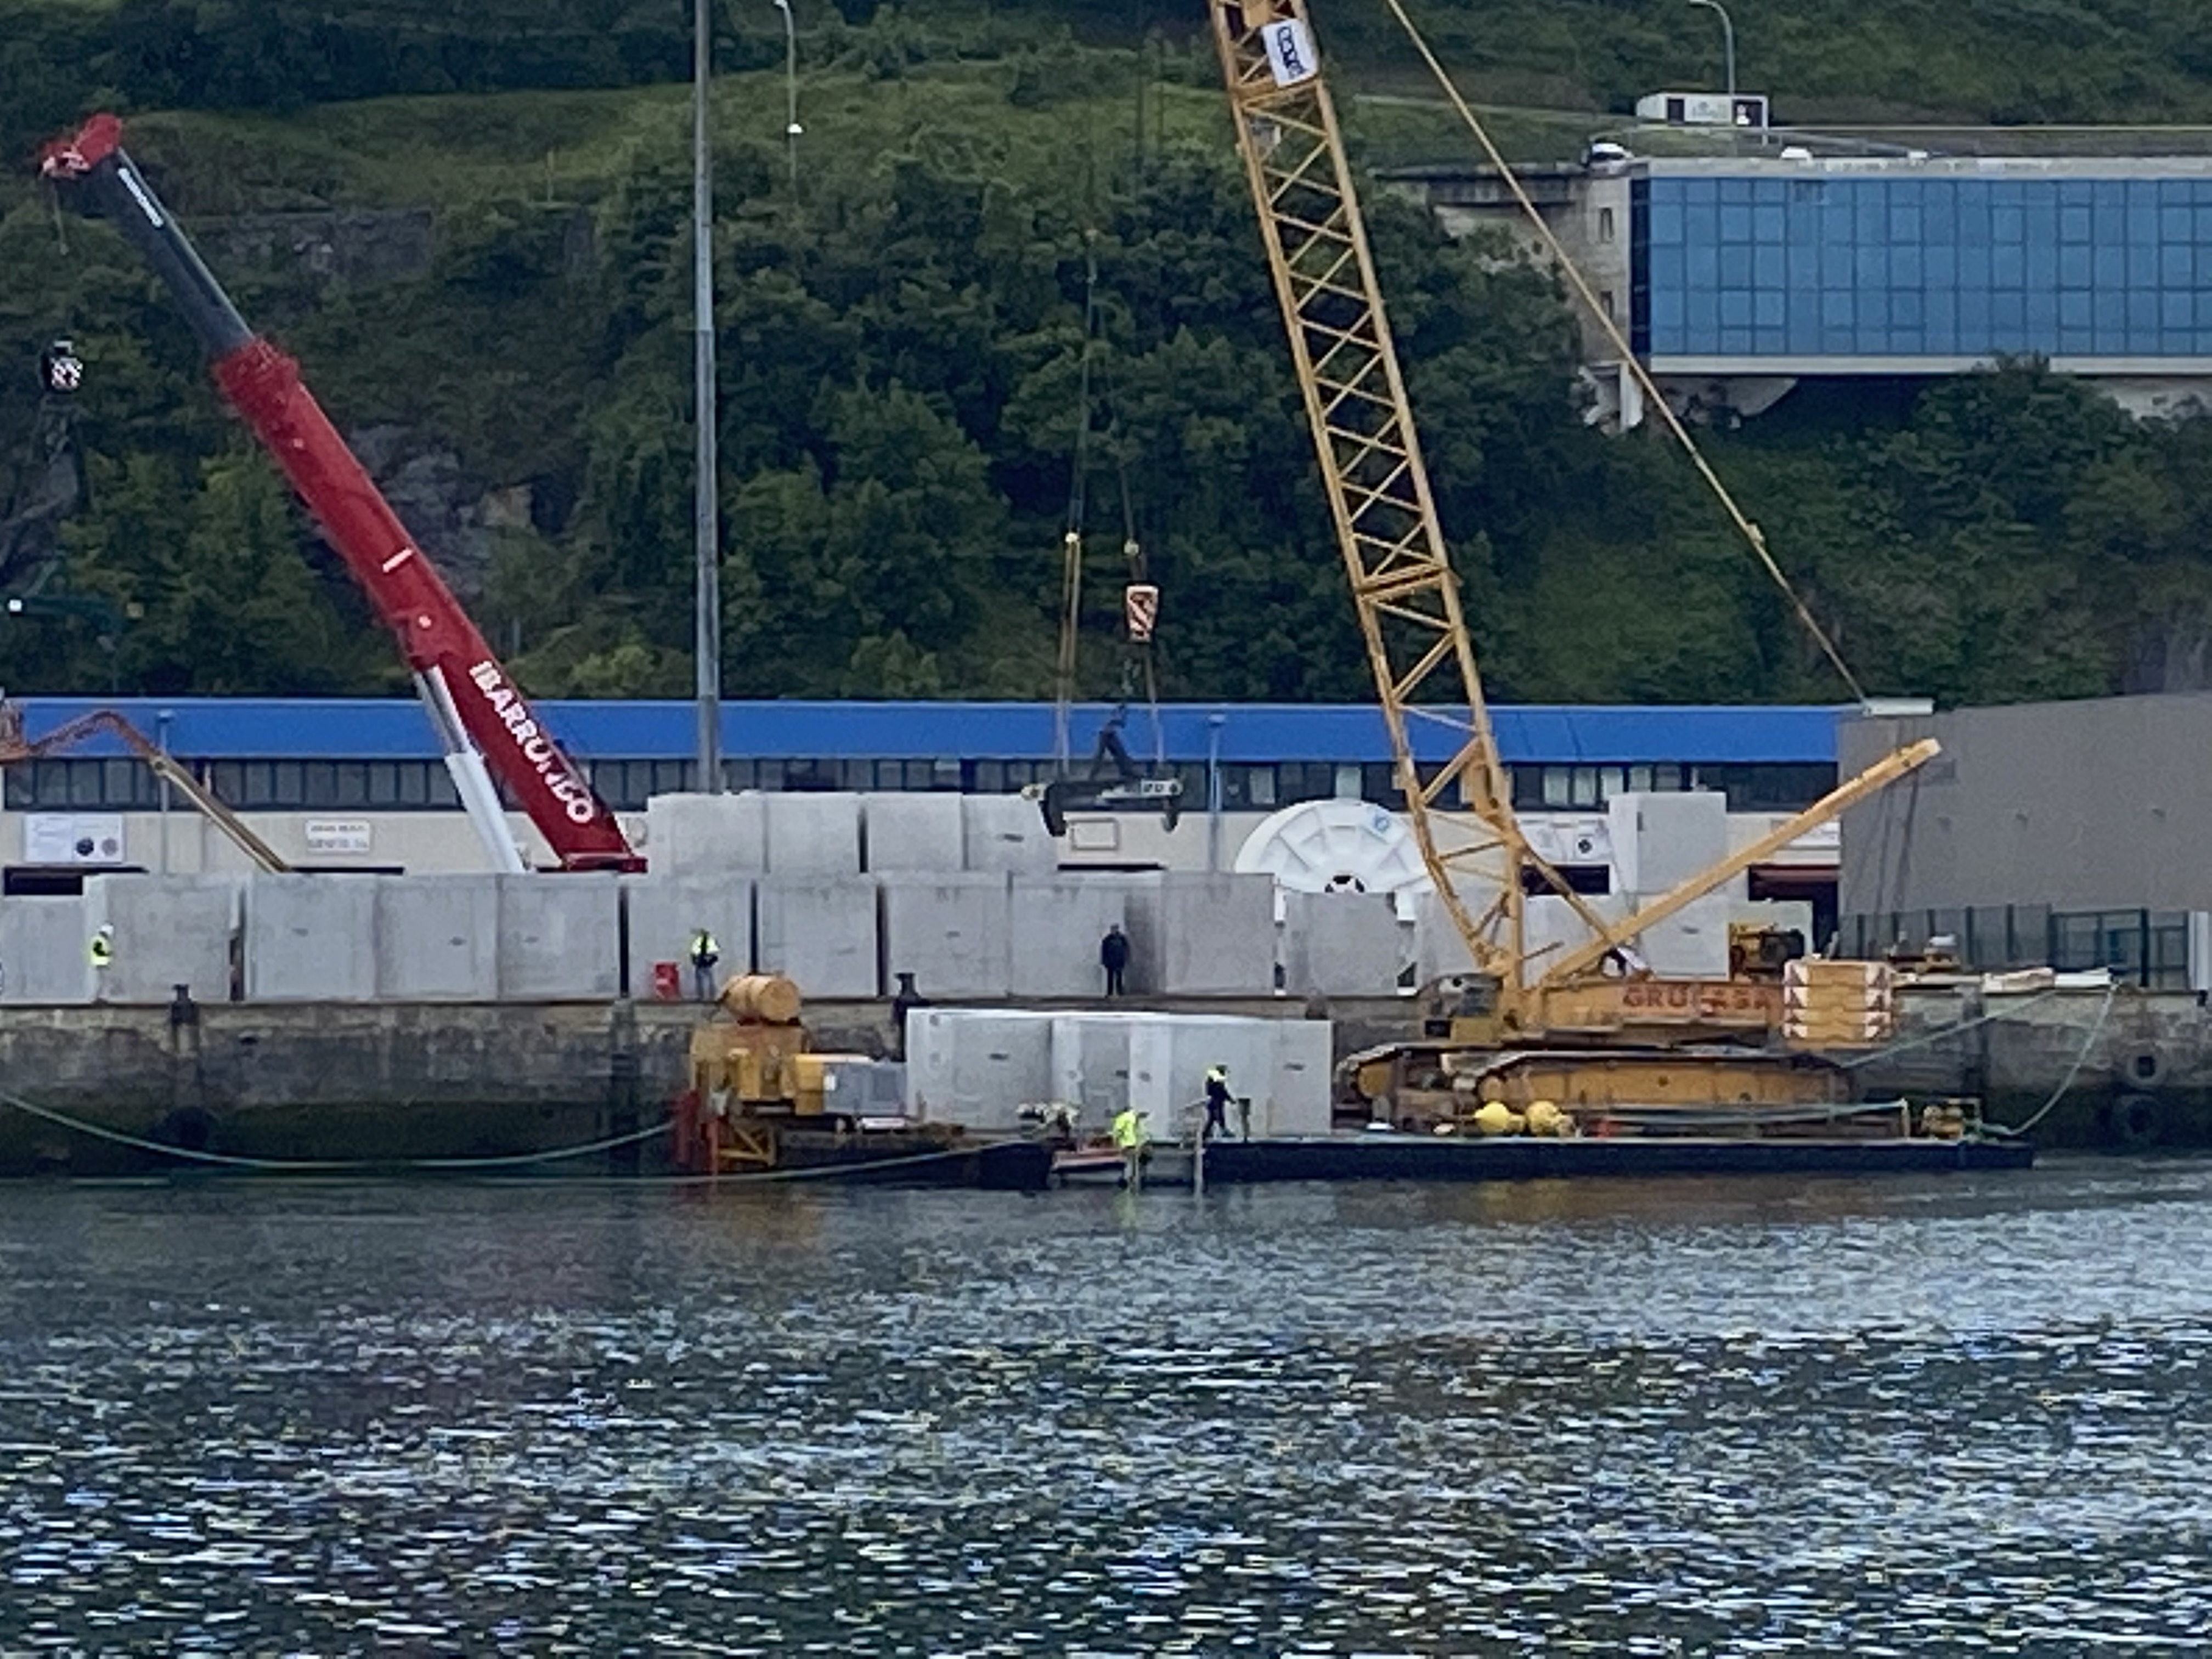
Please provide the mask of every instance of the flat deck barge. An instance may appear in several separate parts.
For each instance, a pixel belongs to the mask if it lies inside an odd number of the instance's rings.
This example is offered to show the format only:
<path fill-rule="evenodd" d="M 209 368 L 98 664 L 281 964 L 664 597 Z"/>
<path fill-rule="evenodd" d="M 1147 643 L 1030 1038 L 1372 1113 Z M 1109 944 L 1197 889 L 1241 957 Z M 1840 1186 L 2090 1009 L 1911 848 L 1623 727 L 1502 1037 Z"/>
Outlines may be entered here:
<path fill-rule="evenodd" d="M 1315 1137 L 1212 1142 L 1205 1150 L 1203 1177 L 1208 1185 L 1379 1180 L 1463 1182 L 1698 1175 L 1895 1174 L 2027 1170 L 2034 1164 L 2034 1147 L 2025 1140 L 1958 1140 L 1903 1137 L 1826 1139 L 1674 1137 L 1549 1139 L 1519 1137 L 1472 1139 L 1370 1133 Z M 1188 1147 L 1155 1146 L 1143 1177 L 1148 1185 L 1188 1184 L 1193 1176 Z"/>

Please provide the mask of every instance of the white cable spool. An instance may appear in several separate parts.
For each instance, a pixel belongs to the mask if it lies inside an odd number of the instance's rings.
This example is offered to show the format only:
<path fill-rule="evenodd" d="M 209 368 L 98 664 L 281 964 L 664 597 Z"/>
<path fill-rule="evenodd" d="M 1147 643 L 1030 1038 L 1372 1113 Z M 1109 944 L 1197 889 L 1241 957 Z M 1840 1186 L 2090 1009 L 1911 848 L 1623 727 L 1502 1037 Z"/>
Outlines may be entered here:
<path fill-rule="evenodd" d="M 1278 811 L 1255 829 L 1237 852 L 1233 867 L 1238 873 L 1267 873 L 1274 877 L 1279 890 L 1314 894 L 1343 892 L 1409 896 L 1432 890 L 1416 842 L 1401 819 L 1386 809 L 1361 800 L 1338 799 L 1304 802 Z"/>

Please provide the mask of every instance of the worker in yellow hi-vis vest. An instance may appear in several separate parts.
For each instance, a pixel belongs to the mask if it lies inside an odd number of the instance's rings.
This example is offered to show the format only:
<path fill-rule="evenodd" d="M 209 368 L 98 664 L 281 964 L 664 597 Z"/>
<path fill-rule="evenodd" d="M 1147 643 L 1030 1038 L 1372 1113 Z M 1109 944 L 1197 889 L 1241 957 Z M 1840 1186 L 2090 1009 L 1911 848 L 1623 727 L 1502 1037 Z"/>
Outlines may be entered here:
<path fill-rule="evenodd" d="M 1113 1143 L 1121 1151 L 1124 1164 L 1123 1184 L 1133 1191 L 1139 1184 L 1147 1138 L 1143 1113 L 1132 1106 L 1126 1106 L 1112 1119 L 1110 1129 Z"/>
<path fill-rule="evenodd" d="M 105 1001 L 109 973 L 113 963 L 115 930 L 112 925 L 103 923 L 92 935 L 88 946 L 88 961 L 93 972 L 93 995 L 95 1001 Z"/>
<path fill-rule="evenodd" d="M 716 1000 L 717 990 L 714 969 L 719 961 L 719 945 L 711 932 L 699 927 L 692 935 L 690 955 L 694 971 L 696 995 L 702 1003 L 712 1003 Z"/>

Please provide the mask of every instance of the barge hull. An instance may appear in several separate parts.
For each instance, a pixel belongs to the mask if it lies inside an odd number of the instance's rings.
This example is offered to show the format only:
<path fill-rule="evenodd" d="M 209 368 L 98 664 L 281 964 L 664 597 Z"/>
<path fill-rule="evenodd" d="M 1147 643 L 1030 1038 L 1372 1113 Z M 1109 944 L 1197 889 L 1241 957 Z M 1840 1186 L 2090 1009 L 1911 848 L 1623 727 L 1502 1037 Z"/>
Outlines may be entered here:
<path fill-rule="evenodd" d="M 1900 1138 L 1827 1140 L 1671 1138 L 1543 1139 L 1516 1138 L 1479 1140 L 1389 1135 L 1215 1142 L 1206 1149 L 1203 1176 L 1207 1184 L 1380 1180 L 1465 1182 L 1697 1175 L 1893 1174 L 2024 1170 L 2033 1166 L 2035 1148 L 2026 1141 L 1971 1142 Z"/>

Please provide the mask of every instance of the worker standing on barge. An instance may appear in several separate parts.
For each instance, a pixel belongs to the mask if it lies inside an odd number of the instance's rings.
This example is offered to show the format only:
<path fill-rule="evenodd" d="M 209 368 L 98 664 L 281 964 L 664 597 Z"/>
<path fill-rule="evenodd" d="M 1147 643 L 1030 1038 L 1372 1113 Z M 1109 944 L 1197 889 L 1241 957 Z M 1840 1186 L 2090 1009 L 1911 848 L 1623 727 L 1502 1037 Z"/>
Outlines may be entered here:
<path fill-rule="evenodd" d="M 717 990 L 714 969 L 719 962 L 719 945 L 711 932 L 704 928 L 695 930 L 691 941 L 690 956 L 694 969 L 696 994 L 701 1002 L 712 1004 L 716 999 Z"/>
<path fill-rule="evenodd" d="M 1142 1113 L 1132 1106 L 1125 1106 L 1112 1120 L 1110 1132 L 1114 1145 L 1121 1151 L 1124 1164 L 1123 1184 L 1133 1191 L 1139 1185 L 1146 1139 Z"/>

